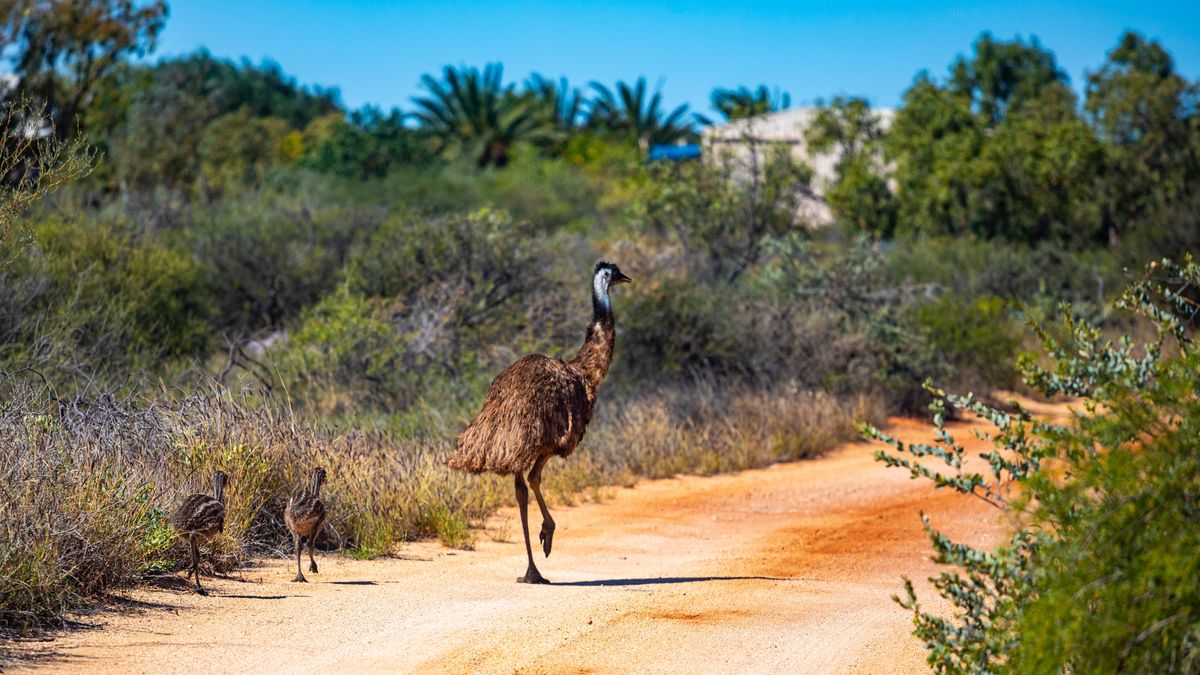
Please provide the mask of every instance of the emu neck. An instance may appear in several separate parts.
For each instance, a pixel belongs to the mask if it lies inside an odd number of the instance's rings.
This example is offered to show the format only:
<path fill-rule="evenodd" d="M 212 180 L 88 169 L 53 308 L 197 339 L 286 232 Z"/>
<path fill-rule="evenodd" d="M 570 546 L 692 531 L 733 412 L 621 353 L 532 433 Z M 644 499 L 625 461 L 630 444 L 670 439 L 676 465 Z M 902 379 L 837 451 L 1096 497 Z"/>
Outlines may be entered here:
<path fill-rule="evenodd" d="M 311 489 L 311 495 L 319 497 L 319 491 L 321 486 L 321 482 L 319 476 L 314 475 L 312 480 Z"/>
<path fill-rule="evenodd" d="M 594 403 L 597 389 L 605 376 L 611 363 L 615 340 L 615 323 L 606 289 L 595 288 L 593 295 L 593 318 L 589 324 L 584 342 L 577 354 L 568 363 L 583 379 L 587 392 L 589 405 Z"/>
<path fill-rule="evenodd" d="M 224 503 L 224 483 L 220 481 L 216 481 L 214 488 L 214 496 L 217 502 Z"/>
<path fill-rule="evenodd" d="M 593 323 L 606 321 L 611 325 L 613 322 L 613 317 L 611 309 L 611 304 L 607 289 L 599 285 L 600 282 L 596 282 L 593 289 L 592 301 L 593 307 Z"/>

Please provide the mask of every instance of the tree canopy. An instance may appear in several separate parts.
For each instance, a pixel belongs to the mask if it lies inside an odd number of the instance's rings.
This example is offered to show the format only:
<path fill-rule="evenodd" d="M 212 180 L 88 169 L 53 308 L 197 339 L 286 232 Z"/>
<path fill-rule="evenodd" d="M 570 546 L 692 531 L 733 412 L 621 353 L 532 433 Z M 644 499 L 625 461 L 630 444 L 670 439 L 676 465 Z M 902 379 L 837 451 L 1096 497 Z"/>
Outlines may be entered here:
<path fill-rule="evenodd" d="M 132 0 L 14 0 L 0 17 L 6 22 L 0 32 L 0 54 L 8 52 L 19 81 L 16 96 L 30 98 L 44 105 L 52 119 L 56 135 L 61 139 L 69 138 L 80 128 L 81 119 L 113 72 L 129 56 L 144 56 L 153 50 L 167 17 L 166 0 L 139 3 Z"/>
<path fill-rule="evenodd" d="M 837 176 L 826 197 L 837 218 L 850 227 L 887 237 L 900 233 L 968 235 L 1028 242 L 1053 241 L 1075 247 L 1107 244 L 1135 236 L 1157 251 L 1196 243 L 1196 236 L 1187 234 L 1200 211 L 1200 125 L 1197 86 L 1176 73 L 1170 56 L 1161 46 L 1135 33 L 1125 33 L 1100 70 L 1089 74 L 1082 107 L 1053 54 L 1034 39 L 998 40 L 985 32 L 974 45 L 971 54 L 956 58 L 944 79 L 919 72 L 887 129 L 864 100 L 839 97 L 824 105 L 808 135 L 814 147 L 839 151 Z"/>
<path fill-rule="evenodd" d="M 712 107 L 720 113 L 726 121 L 735 121 L 787 109 L 791 102 L 790 95 L 777 89 L 773 91 L 765 85 L 759 85 L 754 91 L 744 86 L 733 89 L 718 88 L 713 91 L 711 97 Z"/>

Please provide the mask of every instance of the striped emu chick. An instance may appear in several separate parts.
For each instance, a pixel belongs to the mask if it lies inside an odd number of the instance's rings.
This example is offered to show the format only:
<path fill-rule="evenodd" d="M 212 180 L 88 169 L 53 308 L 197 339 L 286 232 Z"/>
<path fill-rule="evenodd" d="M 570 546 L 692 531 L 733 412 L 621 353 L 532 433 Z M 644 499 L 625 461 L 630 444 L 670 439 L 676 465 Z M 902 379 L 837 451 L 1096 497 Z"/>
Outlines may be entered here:
<path fill-rule="evenodd" d="M 301 570 L 301 548 L 302 540 L 306 539 L 310 561 L 310 572 L 317 573 L 318 569 L 314 555 L 315 542 L 321 533 L 326 519 L 326 508 L 319 495 L 320 489 L 326 479 L 326 471 L 322 468 L 316 468 L 312 475 L 311 482 L 308 488 L 290 497 L 285 513 L 285 521 L 293 536 L 296 556 L 297 574 L 292 582 L 307 582 Z"/>
<path fill-rule="evenodd" d="M 500 373 L 490 385 L 481 410 L 457 439 L 456 449 L 445 462 L 450 468 L 473 473 L 488 472 L 513 475 L 529 565 L 525 574 L 516 581 L 523 583 L 549 583 L 535 567 L 529 535 L 527 507 L 529 488 L 534 492 L 543 520 L 539 537 L 545 556 L 550 555 L 555 526 L 540 490 L 542 469 L 549 457 L 569 457 L 582 439 L 591 417 L 598 389 L 611 363 L 615 340 L 615 323 L 609 295 L 610 287 L 632 281 L 613 264 L 601 261 L 594 269 L 591 285 L 593 312 L 583 345 L 574 357 L 565 361 L 538 355 L 524 357 Z M 528 488 L 523 476 L 528 473 Z"/>
<path fill-rule="evenodd" d="M 227 482 L 227 475 L 217 470 L 214 476 L 214 495 L 193 494 L 185 499 L 174 515 L 172 523 L 178 532 L 189 541 L 192 560 L 192 565 L 189 577 L 194 574 L 196 590 L 199 594 L 207 595 L 200 582 L 199 559 L 199 547 L 223 531 L 225 520 L 224 492 Z"/>

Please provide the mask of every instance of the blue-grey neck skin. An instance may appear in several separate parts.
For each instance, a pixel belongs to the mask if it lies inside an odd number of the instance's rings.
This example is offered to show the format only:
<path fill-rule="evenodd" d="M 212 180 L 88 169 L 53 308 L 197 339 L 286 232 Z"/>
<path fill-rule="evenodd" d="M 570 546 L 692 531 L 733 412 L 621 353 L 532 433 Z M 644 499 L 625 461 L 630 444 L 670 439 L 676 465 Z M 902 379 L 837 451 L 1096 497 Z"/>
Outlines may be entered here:
<path fill-rule="evenodd" d="M 593 281 L 593 314 L 595 320 L 611 319 L 612 316 L 610 298 L 608 292 L 608 279 L 604 270 L 596 271 Z"/>
<path fill-rule="evenodd" d="M 224 490 L 226 482 L 226 476 L 222 473 L 218 472 L 214 477 L 214 497 L 219 502 L 224 503 Z"/>

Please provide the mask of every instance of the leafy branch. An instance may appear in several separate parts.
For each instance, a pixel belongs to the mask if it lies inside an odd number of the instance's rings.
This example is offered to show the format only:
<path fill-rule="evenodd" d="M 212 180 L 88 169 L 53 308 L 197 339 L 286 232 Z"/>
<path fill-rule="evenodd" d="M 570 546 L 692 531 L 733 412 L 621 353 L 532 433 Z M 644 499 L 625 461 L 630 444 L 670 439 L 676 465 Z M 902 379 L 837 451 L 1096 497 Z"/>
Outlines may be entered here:
<path fill-rule="evenodd" d="M 14 256 L 22 251 L 32 240 L 31 231 L 22 225 L 22 215 L 35 203 L 62 186 L 88 175 L 95 167 L 95 155 L 80 137 L 63 142 L 56 138 L 43 108 L 22 101 L 6 103 L 0 111 L 0 246 L 18 240 Z"/>
<path fill-rule="evenodd" d="M 1199 514 L 1195 455 L 1185 449 L 1197 402 L 1194 338 L 1199 312 L 1200 268 L 1189 255 L 1179 264 L 1164 260 L 1149 264 L 1143 277 L 1131 284 L 1117 304 L 1147 319 L 1157 330 L 1157 338 L 1137 347 L 1127 338 L 1108 340 L 1096 326 L 1074 319 L 1065 305 L 1060 331 L 1035 326 L 1050 366 L 1028 354 L 1019 361 L 1026 383 L 1047 395 L 1066 394 L 1083 397 L 1084 408 L 1067 425 L 1036 421 L 1029 412 L 1013 402 L 1011 412 L 990 406 L 970 395 L 952 395 L 925 382 L 925 388 L 933 395 L 933 444 L 904 443 L 868 424 L 861 427 L 863 435 L 893 447 L 876 453 L 877 460 L 941 487 L 978 497 L 992 506 L 1024 514 L 1008 544 L 990 552 L 950 540 L 921 515 L 938 563 L 951 567 L 929 581 L 958 611 L 948 618 L 923 611 L 911 581 L 904 578 L 904 594 L 893 599 L 913 614 L 916 635 L 927 645 L 929 663 L 938 672 L 994 672 L 1007 668 L 1084 672 L 1115 662 L 1133 671 L 1158 670 L 1157 665 L 1199 662 L 1200 651 L 1193 637 L 1198 613 L 1187 609 L 1189 586 L 1166 583 L 1162 578 L 1195 578 L 1184 566 L 1144 571 L 1151 550 L 1168 562 L 1180 546 L 1182 559 L 1192 559 L 1178 521 L 1166 520 L 1160 532 L 1149 524 L 1172 516 L 1192 523 Z M 968 413 L 995 426 L 995 433 L 974 432 L 992 443 L 993 449 L 978 454 L 990 471 L 972 469 L 963 445 L 944 427 L 948 407 Z M 1072 633 L 1072 638 L 1031 633 L 1029 626 Z M 1171 340 L 1178 346 L 1179 358 L 1167 358 L 1165 346 Z"/>

